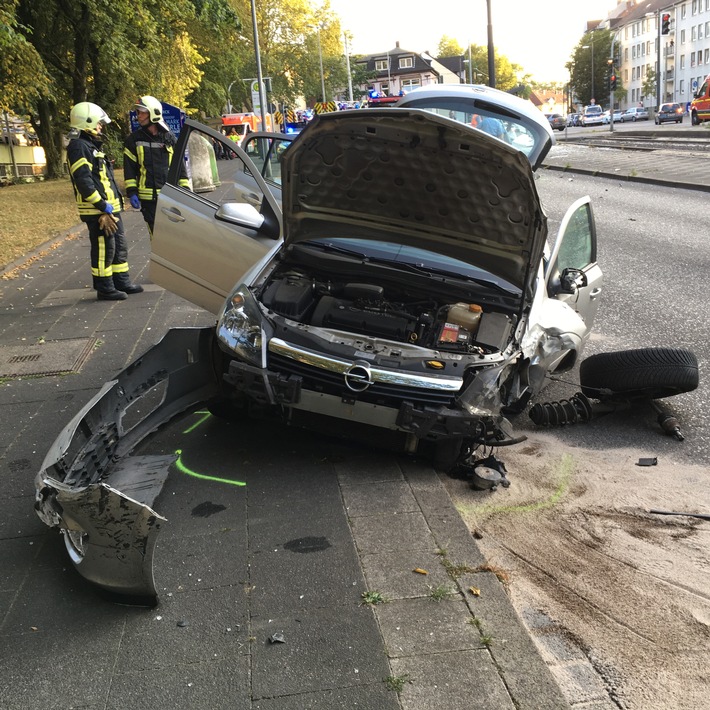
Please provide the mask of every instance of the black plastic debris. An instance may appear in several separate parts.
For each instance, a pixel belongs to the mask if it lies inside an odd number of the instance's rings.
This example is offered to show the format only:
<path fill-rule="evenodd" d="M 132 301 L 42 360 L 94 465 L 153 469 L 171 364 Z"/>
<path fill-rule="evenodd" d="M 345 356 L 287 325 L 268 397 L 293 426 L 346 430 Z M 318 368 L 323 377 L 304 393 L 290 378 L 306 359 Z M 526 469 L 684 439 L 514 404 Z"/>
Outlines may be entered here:
<path fill-rule="evenodd" d="M 689 512 L 683 512 L 669 511 L 654 509 L 650 509 L 649 513 L 661 515 L 674 516 L 684 516 L 697 518 L 705 520 L 710 520 L 710 514 L 695 513 Z"/>
<path fill-rule="evenodd" d="M 639 458 L 639 459 L 636 465 L 639 466 L 653 466 L 657 465 L 657 457 L 652 457 L 648 458 Z"/>
<path fill-rule="evenodd" d="M 181 628 L 187 627 L 189 626 L 189 622 L 185 620 L 180 620 L 177 622 L 177 626 Z"/>

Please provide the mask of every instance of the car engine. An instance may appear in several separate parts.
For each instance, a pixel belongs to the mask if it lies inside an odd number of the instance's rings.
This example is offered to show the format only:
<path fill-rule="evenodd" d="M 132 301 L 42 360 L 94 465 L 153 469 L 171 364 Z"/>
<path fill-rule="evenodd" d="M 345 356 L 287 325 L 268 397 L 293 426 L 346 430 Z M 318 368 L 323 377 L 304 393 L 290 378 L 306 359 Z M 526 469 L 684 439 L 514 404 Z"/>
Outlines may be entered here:
<path fill-rule="evenodd" d="M 416 300 L 392 288 L 391 294 L 381 285 L 372 283 L 328 281 L 314 278 L 298 270 L 292 270 L 273 277 L 261 290 L 260 297 L 262 304 L 272 312 L 289 319 L 308 325 L 418 345 L 426 348 L 466 353 L 488 353 L 503 349 L 510 338 L 513 323 L 507 314 L 493 311 L 485 312 L 477 304 L 449 303 L 423 293 Z"/>

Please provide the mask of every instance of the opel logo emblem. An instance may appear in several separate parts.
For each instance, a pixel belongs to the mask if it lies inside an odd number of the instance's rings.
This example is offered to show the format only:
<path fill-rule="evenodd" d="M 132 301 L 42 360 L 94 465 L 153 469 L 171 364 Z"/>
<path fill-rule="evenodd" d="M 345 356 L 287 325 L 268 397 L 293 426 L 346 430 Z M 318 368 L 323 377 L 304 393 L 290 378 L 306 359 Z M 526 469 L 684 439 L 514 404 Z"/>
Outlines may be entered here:
<path fill-rule="evenodd" d="M 344 372 L 345 382 L 348 389 L 354 392 L 364 392 L 372 383 L 370 370 L 368 366 L 363 364 L 353 364 Z"/>

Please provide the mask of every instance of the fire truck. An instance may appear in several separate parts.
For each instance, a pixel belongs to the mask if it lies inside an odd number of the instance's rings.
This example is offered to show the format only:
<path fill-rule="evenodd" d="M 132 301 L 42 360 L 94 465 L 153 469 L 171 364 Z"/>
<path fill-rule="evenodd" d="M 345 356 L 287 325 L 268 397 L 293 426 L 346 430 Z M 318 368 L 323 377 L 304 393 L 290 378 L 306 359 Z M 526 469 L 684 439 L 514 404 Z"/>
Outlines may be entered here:
<path fill-rule="evenodd" d="M 695 94 L 690 106 L 691 121 L 692 125 L 698 125 L 705 121 L 710 121 L 710 74 Z"/>

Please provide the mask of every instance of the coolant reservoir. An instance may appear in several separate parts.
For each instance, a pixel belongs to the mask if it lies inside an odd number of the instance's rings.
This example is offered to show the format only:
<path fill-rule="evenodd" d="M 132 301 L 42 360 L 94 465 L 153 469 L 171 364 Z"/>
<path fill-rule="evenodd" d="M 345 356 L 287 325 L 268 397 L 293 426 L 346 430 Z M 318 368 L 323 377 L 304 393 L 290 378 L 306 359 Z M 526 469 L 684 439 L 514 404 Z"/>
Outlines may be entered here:
<path fill-rule="evenodd" d="M 446 321 L 458 325 L 473 333 L 477 330 L 482 312 L 481 306 L 477 304 L 457 303 L 450 306 L 448 312 Z"/>

